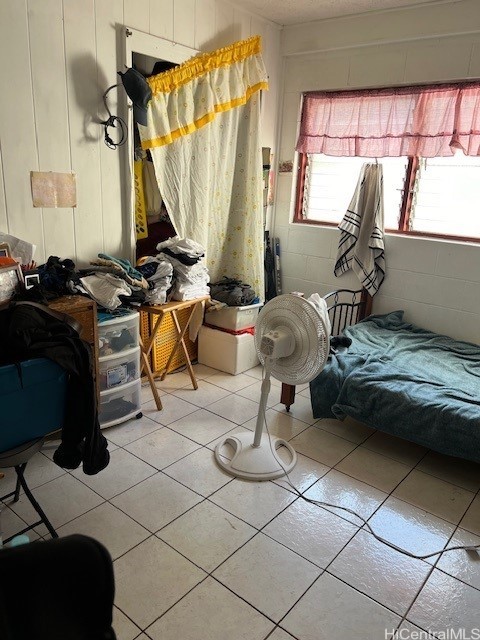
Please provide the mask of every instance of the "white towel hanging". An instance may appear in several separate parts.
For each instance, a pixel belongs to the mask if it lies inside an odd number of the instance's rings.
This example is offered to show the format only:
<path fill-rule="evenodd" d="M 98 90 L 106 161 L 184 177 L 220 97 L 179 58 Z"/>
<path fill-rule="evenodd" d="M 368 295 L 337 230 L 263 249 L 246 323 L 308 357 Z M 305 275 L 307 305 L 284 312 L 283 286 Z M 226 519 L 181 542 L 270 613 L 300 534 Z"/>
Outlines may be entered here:
<path fill-rule="evenodd" d="M 384 233 L 383 190 L 383 169 L 381 164 L 371 164 L 365 163 L 362 167 L 357 185 L 348 210 L 339 226 L 341 233 L 334 273 L 336 277 L 352 269 L 357 276 L 362 286 L 373 296 L 377 293 L 385 276 Z"/>

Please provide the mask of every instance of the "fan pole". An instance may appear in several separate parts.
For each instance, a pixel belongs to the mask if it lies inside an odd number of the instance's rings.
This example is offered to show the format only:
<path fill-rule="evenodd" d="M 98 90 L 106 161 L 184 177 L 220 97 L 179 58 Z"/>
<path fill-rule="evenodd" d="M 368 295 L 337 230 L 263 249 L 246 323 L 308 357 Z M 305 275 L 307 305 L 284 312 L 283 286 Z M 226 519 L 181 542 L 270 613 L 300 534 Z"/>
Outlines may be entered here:
<path fill-rule="evenodd" d="M 272 366 L 272 359 L 267 357 L 264 364 L 265 368 L 265 375 L 262 382 L 260 403 L 253 443 L 251 431 L 225 437 L 215 448 L 215 458 L 220 467 L 232 475 L 245 479 L 258 481 L 271 480 L 282 476 L 291 471 L 296 464 L 297 456 L 292 446 L 286 441 L 263 433 L 265 414 L 270 387 L 270 378 Z M 233 448 L 234 452 L 231 460 L 222 455 L 222 448 L 225 444 Z M 289 452 L 289 460 L 282 460 L 277 452 L 282 447 Z"/>
<path fill-rule="evenodd" d="M 261 387 L 261 396 L 254 438 L 253 447 L 260 447 L 264 424 L 267 401 L 270 392 L 271 384 L 270 380 L 272 361 L 270 357 L 266 357 L 264 362 L 265 374 Z"/>

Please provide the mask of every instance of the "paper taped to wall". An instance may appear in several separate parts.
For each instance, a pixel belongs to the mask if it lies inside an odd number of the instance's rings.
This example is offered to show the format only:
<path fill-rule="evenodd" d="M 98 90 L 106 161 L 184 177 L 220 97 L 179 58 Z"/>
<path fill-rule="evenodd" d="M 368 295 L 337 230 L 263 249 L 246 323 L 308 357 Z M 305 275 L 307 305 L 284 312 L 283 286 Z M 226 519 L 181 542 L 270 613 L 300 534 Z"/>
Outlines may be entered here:
<path fill-rule="evenodd" d="M 76 207 L 76 177 L 74 173 L 39 172 L 31 171 L 31 183 L 33 203 L 33 207 L 52 208 L 67 208 Z"/>

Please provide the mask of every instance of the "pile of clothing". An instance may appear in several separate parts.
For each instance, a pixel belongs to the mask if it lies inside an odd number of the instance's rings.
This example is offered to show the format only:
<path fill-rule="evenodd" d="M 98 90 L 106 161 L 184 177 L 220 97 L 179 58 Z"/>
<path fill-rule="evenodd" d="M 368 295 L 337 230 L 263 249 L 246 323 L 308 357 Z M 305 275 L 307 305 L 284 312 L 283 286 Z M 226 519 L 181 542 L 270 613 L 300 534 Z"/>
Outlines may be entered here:
<path fill-rule="evenodd" d="M 108 444 L 100 429 L 97 412 L 96 393 L 93 372 L 94 365 L 90 346 L 80 338 L 77 330 L 64 316 L 36 302 L 18 299 L 0 311 L 0 365 L 16 364 L 22 389 L 24 385 L 21 375 L 21 362 L 36 358 L 48 358 L 57 364 L 68 373 L 61 444 L 54 453 L 53 460 L 58 466 L 68 469 L 76 469 L 83 461 L 83 472 L 89 475 L 97 474 L 109 464 Z M 26 388 L 30 394 L 35 386 L 32 378 L 26 378 Z M 60 287 L 61 278 L 53 278 L 56 288 Z M 11 389 L 15 388 L 13 382 Z"/>
<path fill-rule="evenodd" d="M 147 256 L 140 259 L 137 265 L 137 269 L 149 283 L 150 287 L 146 294 L 145 301 L 148 304 L 164 304 L 167 299 L 167 295 L 172 285 L 173 273 L 173 266 L 169 261 L 153 256 Z"/>
<path fill-rule="evenodd" d="M 150 290 L 154 288 L 154 283 L 149 281 L 126 260 L 113 257 L 106 254 L 100 253 L 97 259 L 91 262 L 91 266 L 84 269 L 77 270 L 73 261 L 69 258 L 61 259 L 56 256 L 50 256 L 45 264 L 41 265 L 34 271 L 29 272 L 38 274 L 38 283 L 22 293 L 22 298 L 43 303 L 63 295 L 74 294 L 86 295 L 94 300 L 102 307 L 112 312 L 120 306 L 136 307 L 145 302 Z"/>
<path fill-rule="evenodd" d="M 221 281 L 210 285 L 211 297 L 214 300 L 223 303 L 228 306 L 244 306 L 258 303 L 259 299 L 256 294 L 255 290 L 248 284 L 243 283 L 241 280 L 233 278 L 223 277 Z"/>
<path fill-rule="evenodd" d="M 157 245 L 158 255 L 141 258 L 135 268 L 128 260 L 99 253 L 97 259 L 93 260 L 88 268 L 77 270 L 72 260 L 50 256 L 47 263 L 38 267 L 39 283 L 29 294 L 27 298 L 41 302 L 67 294 L 77 294 L 86 295 L 96 301 L 99 306 L 111 312 L 120 307 L 137 307 L 142 304 L 163 304 L 171 299 L 182 301 L 209 295 L 209 274 L 204 262 L 205 251 L 201 245 L 190 239 L 182 239 L 176 236 Z"/>
<path fill-rule="evenodd" d="M 182 239 L 176 236 L 157 245 L 158 254 L 157 258 L 168 262 L 172 265 L 173 271 L 173 288 L 171 298 L 179 301 L 190 300 L 199 297 L 209 295 L 210 291 L 208 284 L 209 282 L 209 274 L 204 262 L 204 248 L 198 243 L 188 238 Z"/>
<path fill-rule="evenodd" d="M 136 306 L 145 302 L 148 290 L 152 287 L 138 270 L 133 267 L 128 260 L 113 257 L 99 252 L 97 259 L 91 262 L 91 268 L 80 271 L 78 281 L 75 285 L 75 293 L 84 293 L 96 301 L 100 306 L 110 310 L 114 310 L 121 305 Z"/>

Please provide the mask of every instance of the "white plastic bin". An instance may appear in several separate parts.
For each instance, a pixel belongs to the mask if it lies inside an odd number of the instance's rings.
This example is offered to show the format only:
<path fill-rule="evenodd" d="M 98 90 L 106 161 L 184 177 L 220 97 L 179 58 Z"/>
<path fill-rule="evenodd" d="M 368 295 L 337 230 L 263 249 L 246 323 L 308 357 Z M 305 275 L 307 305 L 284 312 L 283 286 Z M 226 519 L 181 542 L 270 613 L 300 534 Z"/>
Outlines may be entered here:
<path fill-rule="evenodd" d="M 248 333 L 244 334 L 235 335 L 219 330 L 204 326 L 200 328 L 198 339 L 198 361 L 202 364 L 235 375 L 245 371 L 256 366 L 259 362 L 256 352 L 254 340 L 254 336 Z"/>
<path fill-rule="evenodd" d="M 101 427 L 109 427 L 134 417 L 140 417 L 141 413 L 141 380 L 137 380 L 117 388 L 106 391 L 100 392 L 99 421 Z"/>
<path fill-rule="evenodd" d="M 237 331 L 254 326 L 260 309 L 264 303 L 258 303 L 252 305 L 232 307 L 228 306 L 215 311 L 207 311 L 205 315 L 205 323 L 227 329 L 233 331 Z"/>
<path fill-rule="evenodd" d="M 140 347 L 134 347 L 117 355 L 101 357 L 99 359 L 99 385 L 101 391 L 114 388 L 138 379 L 140 372 Z"/>
<path fill-rule="evenodd" d="M 130 349 L 138 345 L 139 329 L 139 315 L 136 311 L 98 324 L 99 348 L 99 356 L 102 357 Z"/>

